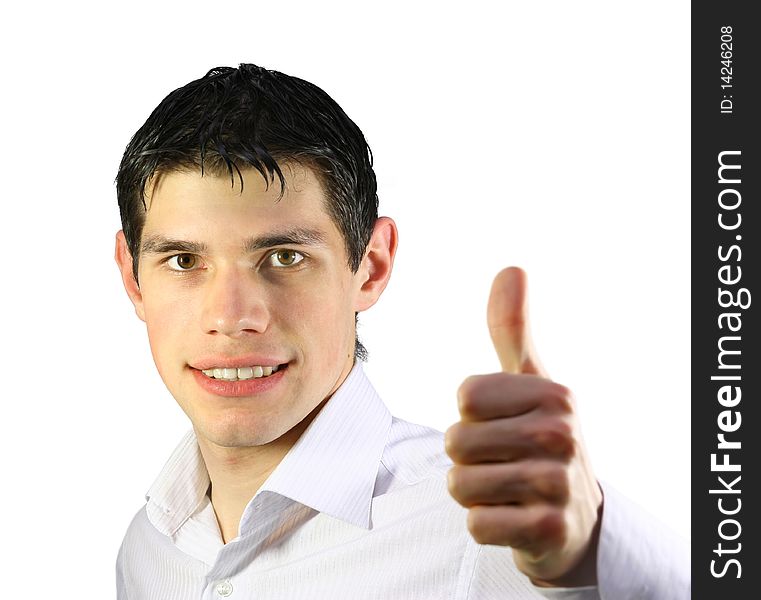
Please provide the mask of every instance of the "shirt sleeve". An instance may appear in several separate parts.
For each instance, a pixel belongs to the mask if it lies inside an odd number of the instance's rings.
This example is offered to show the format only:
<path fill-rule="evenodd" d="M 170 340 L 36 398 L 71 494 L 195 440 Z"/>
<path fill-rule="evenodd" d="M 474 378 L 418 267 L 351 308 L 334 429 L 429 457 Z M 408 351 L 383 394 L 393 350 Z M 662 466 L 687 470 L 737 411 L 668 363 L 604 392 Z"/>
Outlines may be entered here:
<path fill-rule="evenodd" d="M 604 503 L 597 560 L 598 585 L 574 588 L 547 588 L 534 586 L 515 566 L 510 549 L 493 546 L 479 546 L 474 558 L 473 576 L 469 584 L 468 600 L 495 600 L 507 598 L 544 598 L 548 600 L 689 600 L 691 596 L 691 576 L 688 544 L 650 514 L 607 484 L 601 483 L 604 496 Z"/>
<path fill-rule="evenodd" d="M 116 562 L 116 584 L 117 600 L 128 600 L 125 582 L 124 572 L 124 568 L 123 545 L 119 549 Z"/>
<path fill-rule="evenodd" d="M 600 600 L 690 600 L 691 589 L 690 545 L 665 525 L 612 487 L 601 482 L 604 498 L 603 514 L 598 551 L 597 570 Z"/>
<path fill-rule="evenodd" d="M 575 588 L 541 588 L 535 586 L 535 590 L 540 596 L 549 600 L 601 600 L 597 586 L 587 586 Z"/>

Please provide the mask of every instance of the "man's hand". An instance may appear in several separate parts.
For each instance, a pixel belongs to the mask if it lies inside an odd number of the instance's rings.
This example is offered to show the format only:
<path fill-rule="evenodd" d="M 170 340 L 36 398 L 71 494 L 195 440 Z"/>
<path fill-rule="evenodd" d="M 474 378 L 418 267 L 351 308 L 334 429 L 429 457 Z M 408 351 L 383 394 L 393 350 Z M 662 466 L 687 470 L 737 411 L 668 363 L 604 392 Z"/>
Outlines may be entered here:
<path fill-rule="evenodd" d="M 495 374 L 471 376 L 459 387 L 458 398 L 461 421 L 449 428 L 445 435 L 445 447 L 454 464 L 449 473 L 449 490 L 454 499 L 469 510 L 466 525 L 478 543 L 512 546 L 516 565 L 537 585 L 570 587 L 596 584 L 596 552 L 602 503 L 602 493 L 591 468 L 574 411 L 574 401 L 568 389 L 550 380 L 540 363 L 531 342 L 527 318 L 526 277 L 522 270 L 512 267 L 500 272 L 494 280 L 488 306 L 488 325 L 503 371 Z"/>

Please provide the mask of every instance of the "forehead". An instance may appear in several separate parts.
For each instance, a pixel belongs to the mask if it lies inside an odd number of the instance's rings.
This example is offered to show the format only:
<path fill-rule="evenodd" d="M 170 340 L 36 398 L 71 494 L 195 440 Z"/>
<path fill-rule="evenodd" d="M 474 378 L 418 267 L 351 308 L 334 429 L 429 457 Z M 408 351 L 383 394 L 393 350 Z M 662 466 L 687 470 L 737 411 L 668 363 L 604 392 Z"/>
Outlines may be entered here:
<path fill-rule="evenodd" d="M 323 186 L 310 168 L 289 163 L 281 166 L 285 181 L 282 193 L 279 179 L 269 183 L 259 172 L 252 168 L 241 170 L 240 177 L 236 171 L 233 176 L 204 173 L 203 177 L 199 170 L 184 170 L 161 173 L 152 180 L 146 190 L 146 210 L 143 232 L 166 228 L 179 229 L 211 228 L 216 223 L 225 222 L 226 226 L 235 223 L 250 229 L 282 225 L 299 226 L 319 225 L 337 232 L 327 211 L 327 201 Z"/>

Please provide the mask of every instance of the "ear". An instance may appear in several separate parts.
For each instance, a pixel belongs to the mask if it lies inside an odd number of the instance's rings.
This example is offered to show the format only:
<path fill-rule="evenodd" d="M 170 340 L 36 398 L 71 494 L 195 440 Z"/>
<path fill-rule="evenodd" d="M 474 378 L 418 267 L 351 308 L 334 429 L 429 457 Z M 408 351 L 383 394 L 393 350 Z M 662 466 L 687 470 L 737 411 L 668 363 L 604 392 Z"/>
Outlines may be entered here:
<path fill-rule="evenodd" d="M 391 274 L 398 241 L 398 232 L 394 221 L 388 217 L 381 217 L 377 219 L 363 259 L 357 273 L 360 284 L 354 311 L 359 312 L 366 310 L 375 304 L 389 281 Z"/>
<path fill-rule="evenodd" d="M 133 273 L 133 265 L 132 256 L 129 250 L 123 231 L 121 230 L 116 233 L 115 255 L 115 259 L 119 268 L 124 286 L 127 293 L 135 308 L 135 312 L 140 319 L 145 321 L 144 309 L 141 291 Z"/>

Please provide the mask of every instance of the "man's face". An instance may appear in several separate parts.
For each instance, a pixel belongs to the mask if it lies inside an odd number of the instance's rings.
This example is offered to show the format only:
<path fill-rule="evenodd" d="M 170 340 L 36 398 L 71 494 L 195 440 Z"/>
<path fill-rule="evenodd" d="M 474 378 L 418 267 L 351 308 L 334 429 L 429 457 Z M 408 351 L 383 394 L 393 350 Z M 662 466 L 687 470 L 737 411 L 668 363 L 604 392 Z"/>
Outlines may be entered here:
<path fill-rule="evenodd" d="M 343 237 L 325 210 L 325 198 L 321 185 L 309 169 L 285 167 L 286 194 L 278 201 L 279 184 L 267 186 L 256 171 L 244 171 L 244 188 L 232 187 L 230 178 L 183 171 L 163 175 L 149 194 L 139 257 L 138 288 L 128 273 L 130 260 L 122 234 L 117 235 L 117 257 L 125 284 L 140 318 L 146 323 L 152 354 L 163 381 L 192 422 L 198 435 L 215 444 L 227 447 L 262 445 L 278 438 L 298 424 L 338 387 L 353 366 L 355 330 L 354 314 L 371 306 L 380 294 L 390 274 L 396 240 L 393 222 L 375 230 L 363 264 L 355 275 L 349 270 Z M 387 274 L 380 273 L 375 260 L 386 244 Z"/>

